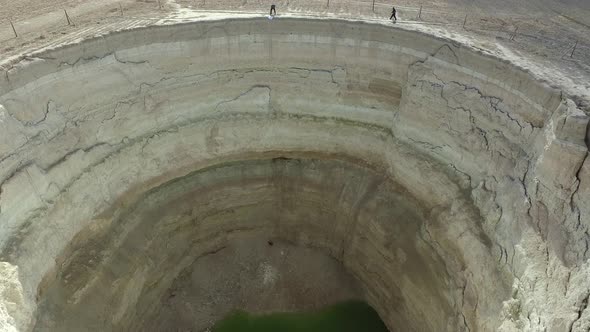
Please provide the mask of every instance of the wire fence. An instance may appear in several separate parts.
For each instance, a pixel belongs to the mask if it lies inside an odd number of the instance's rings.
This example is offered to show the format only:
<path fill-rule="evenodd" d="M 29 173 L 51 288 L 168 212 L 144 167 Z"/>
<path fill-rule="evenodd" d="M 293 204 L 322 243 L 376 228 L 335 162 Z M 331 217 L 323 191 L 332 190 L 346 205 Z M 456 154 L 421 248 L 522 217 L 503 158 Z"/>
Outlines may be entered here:
<path fill-rule="evenodd" d="M 508 12 L 487 13 L 475 7 L 459 9 L 430 5 L 412 6 L 409 0 L 396 1 L 398 24 L 414 24 L 438 26 L 445 26 L 451 29 L 460 29 L 490 36 L 501 40 L 518 44 L 535 54 L 549 58 L 558 58 L 563 60 L 580 61 L 586 65 L 590 64 L 590 41 L 579 37 L 585 34 L 590 37 L 590 26 L 584 27 L 583 23 L 579 22 L 581 34 L 564 33 L 564 28 L 557 25 L 546 16 L 520 15 Z M 389 18 L 394 5 L 393 1 L 387 3 L 368 0 L 283 0 L 275 2 L 279 14 L 286 13 L 314 16 L 327 16 L 334 17 L 381 20 Z M 175 4 L 196 11 L 236 11 L 248 13 L 264 13 L 270 9 L 268 0 L 176 0 Z M 5 26 L 5 33 L 0 35 L 0 41 L 19 38 L 22 32 L 28 33 L 27 24 L 20 24 L 19 18 L 9 19 L 5 17 L 0 19 L 0 24 Z M 131 17 L 138 18 L 137 14 L 127 12 L 125 6 L 119 2 L 109 13 L 110 18 L 127 19 Z M 138 0 L 136 3 L 154 11 L 162 10 L 171 4 L 166 0 Z M 69 9 L 64 8 L 61 20 L 61 24 L 72 26 L 76 25 L 76 16 L 71 13 Z M 35 8 L 33 13 L 55 11 L 52 7 Z M 75 1 L 67 0 L 64 5 L 73 5 Z"/>

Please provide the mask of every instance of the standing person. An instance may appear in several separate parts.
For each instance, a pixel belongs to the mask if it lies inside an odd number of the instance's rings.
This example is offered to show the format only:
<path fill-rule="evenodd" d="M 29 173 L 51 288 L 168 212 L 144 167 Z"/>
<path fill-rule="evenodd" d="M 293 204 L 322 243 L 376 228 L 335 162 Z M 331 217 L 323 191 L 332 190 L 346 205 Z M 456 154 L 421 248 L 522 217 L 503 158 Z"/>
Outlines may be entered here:
<path fill-rule="evenodd" d="M 391 19 L 395 19 L 395 21 L 397 21 L 396 12 L 395 6 L 394 8 L 393 6 L 392 13 L 390 19 L 391 21 Z"/>
<path fill-rule="evenodd" d="M 270 15 L 272 16 L 276 15 L 276 8 L 275 4 L 272 4 L 271 7 L 270 11 Z"/>

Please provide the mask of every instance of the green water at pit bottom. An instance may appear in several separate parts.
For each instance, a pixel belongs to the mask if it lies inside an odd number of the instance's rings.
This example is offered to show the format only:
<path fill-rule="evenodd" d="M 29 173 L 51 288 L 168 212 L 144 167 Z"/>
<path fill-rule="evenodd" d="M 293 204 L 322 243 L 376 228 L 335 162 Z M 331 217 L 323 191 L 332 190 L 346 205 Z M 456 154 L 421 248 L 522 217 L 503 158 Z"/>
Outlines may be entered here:
<path fill-rule="evenodd" d="M 364 302 L 358 301 L 351 301 L 340 303 L 314 312 L 292 313 L 277 313 L 262 315 L 255 315 L 242 311 L 236 311 L 217 323 L 213 328 L 211 332 L 388 332 L 387 328 L 374 309 Z"/>

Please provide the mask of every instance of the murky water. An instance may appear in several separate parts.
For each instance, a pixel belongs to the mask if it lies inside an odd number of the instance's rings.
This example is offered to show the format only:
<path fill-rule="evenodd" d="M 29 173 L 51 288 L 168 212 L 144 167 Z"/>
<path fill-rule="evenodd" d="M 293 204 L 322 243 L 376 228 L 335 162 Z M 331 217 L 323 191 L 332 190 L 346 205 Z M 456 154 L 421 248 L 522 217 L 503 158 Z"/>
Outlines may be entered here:
<path fill-rule="evenodd" d="M 216 332 L 328 332 L 388 332 L 387 328 L 373 308 L 364 302 L 356 301 L 352 301 L 334 305 L 314 312 L 296 313 L 277 313 L 265 315 L 254 315 L 241 311 L 235 312 L 216 324 L 211 331 Z"/>

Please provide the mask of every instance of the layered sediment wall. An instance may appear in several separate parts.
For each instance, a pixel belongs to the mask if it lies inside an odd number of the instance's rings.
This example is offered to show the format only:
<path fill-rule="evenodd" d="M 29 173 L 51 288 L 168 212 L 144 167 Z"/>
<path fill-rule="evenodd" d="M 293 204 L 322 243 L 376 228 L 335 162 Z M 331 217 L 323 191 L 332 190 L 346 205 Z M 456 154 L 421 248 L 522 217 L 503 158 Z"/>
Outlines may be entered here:
<path fill-rule="evenodd" d="M 5 325 L 21 330 L 51 328 L 62 331 L 84 327 L 106 330 L 127 330 L 141 327 L 144 320 L 158 311 L 159 300 L 183 271 L 201 257 L 225 246 L 236 237 L 254 232 L 326 252 L 341 263 L 362 285 L 364 298 L 373 305 L 392 331 L 581 331 L 590 326 L 588 260 L 590 184 L 588 115 L 559 91 L 539 82 L 515 66 L 446 40 L 384 26 L 342 21 L 242 19 L 153 27 L 121 32 L 29 56 L 0 77 L 0 238 L 3 298 L 0 302 Z"/>

